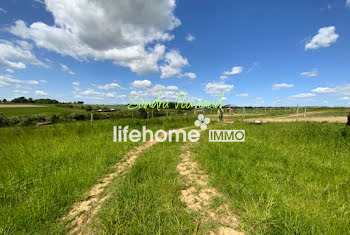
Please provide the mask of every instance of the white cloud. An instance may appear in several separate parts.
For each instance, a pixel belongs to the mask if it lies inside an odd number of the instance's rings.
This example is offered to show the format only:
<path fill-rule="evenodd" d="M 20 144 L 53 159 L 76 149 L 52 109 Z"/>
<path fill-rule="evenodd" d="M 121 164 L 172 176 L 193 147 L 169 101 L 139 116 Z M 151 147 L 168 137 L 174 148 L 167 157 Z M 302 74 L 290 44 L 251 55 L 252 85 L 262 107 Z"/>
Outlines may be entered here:
<path fill-rule="evenodd" d="M 12 42 L 5 40 L 1 40 L 0 38 L 0 67 L 2 67 L 13 70 L 16 69 L 25 69 L 26 67 L 26 63 L 38 66 L 48 67 L 47 65 L 43 63 L 39 60 L 32 54 L 31 50 L 31 46 L 27 42 L 18 40 L 13 42 Z"/>
<path fill-rule="evenodd" d="M 221 74 L 220 79 L 223 79 L 221 80 L 227 79 L 227 76 L 223 75 L 222 76 Z"/>
<path fill-rule="evenodd" d="M 311 98 L 316 96 L 315 94 L 311 93 L 301 93 L 303 94 L 299 94 L 290 96 L 290 98 L 295 99 L 296 99 Z"/>
<path fill-rule="evenodd" d="M 182 91 L 176 86 L 166 86 L 159 84 L 157 84 L 152 86 L 146 87 L 142 87 L 140 91 L 134 91 L 130 93 L 136 92 L 140 95 L 138 96 L 147 97 L 152 97 L 154 98 L 159 96 L 159 92 L 161 91 L 161 99 L 173 100 L 174 101 Z"/>
<path fill-rule="evenodd" d="M 79 86 L 81 84 L 78 82 L 72 82 L 72 85 L 75 86 Z"/>
<path fill-rule="evenodd" d="M 234 89 L 234 85 L 228 84 L 223 83 L 225 82 L 217 82 L 219 83 L 214 82 L 212 83 L 210 83 L 206 84 L 205 88 L 205 92 L 213 96 L 221 96 L 224 91 L 225 91 L 226 94 Z"/>
<path fill-rule="evenodd" d="M 180 77 L 186 76 L 192 79 L 196 76 L 194 73 L 189 73 L 183 74 L 181 73 L 184 66 L 189 66 L 188 60 L 185 58 L 181 56 L 179 52 L 175 50 L 171 50 L 171 51 L 165 54 L 165 60 L 166 64 L 161 66 L 160 67 L 161 73 L 161 78 Z"/>
<path fill-rule="evenodd" d="M 10 75 L 0 75 L 0 87 L 5 86 L 9 86 L 13 84 L 17 84 L 19 83 L 31 85 L 35 85 L 39 84 L 39 82 L 35 80 L 21 80 L 12 78 Z"/>
<path fill-rule="evenodd" d="M 245 98 L 250 96 L 247 94 L 236 94 L 237 97 L 240 97 Z"/>
<path fill-rule="evenodd" d="M 80 0 L 72 4 L 72 0 L 45 0 L 47 10 L 52 13 L 55 23 L 52 27 L 42 22 L 35 22 L 28 27 L 23 21 L 17 21 L 14 26 L 9 28 L 10 32 L 20 37 L 33 40 L 38 47 L 45 48 L 63 55 L 67 55 L 79 60 L 86 60 L 90 59 L 99 60 L 112 60 L 115 64 L 128 67 L 133 71 L 141 74 L 158 72 L 158 61 L 162 59 L 165 51 L 165 46 L 160 43 L 171 40 L 175 37 L 169 33 L 181 24 L 180 20 L 175 17 L 173 13 L 176 6 L 175 0 L 151 0 L 146 2 L 137 0 L 99 1 Z M 149 47 L 156 42 L 155 46 Z"/>
<path fill-rule="evenodd" d="M 90 88 L 83 91 L 77 90 L 72 93 L 76 94 L 75 98 L 81 98 L 96 99 L 113 98 L 120 98 L 122 97 L 115 92 L 100 92 Z"/>
<path fill-rule="evenodd" d="M 49 94 L 45 92 L 40 90 L 36 90 L 38 91 L 35 91 L 35 94 L 39 96 L 46 96 Z"/>
<path fill-rule="evenodd" d="M 350 0 L 347 0 L 345 5 L 347 6 L 345 7 L 350 7 Z"/>
<path fill-rule="evenodd" d="M 61 69 L 65 72 L 72 75 L 75 75 L 75 73 L 69 69 L 69 67 L 63 64 L 59 64 L 61 65 Z"/>
<path fill-rule="evenodd" d="M 107 90 L 115 90 L 120 88 L 120 85 L 116 83 L 109 83 L 111 84 L 102 85 L 104 86 L 98 85 L 97 87 L 98 89 Z"/>
<path fill-rule="evenodd" d="M 0 9 L 0 13 L 2 13 L 6 14 L 7 12 L 7 11 L 1 8 Z"/>
<path fill-rule="evenodd" d="M 232 67 L 231 71 L 225 71 L 224 74 L 227 75 L 233 75 L 238 74 L 243 72 L 243 67 L 239 66 L 237 67 Z"/>
<path fill-rule="evenodd" d="M 294 84 L 281 83 L 279 84 L 273 84 L 272 86 L 272 90 L 279 90 L 283 88 L 290 88 L 294 86 Z"/>
<path fill-rule="evenodd" d="M 340 100 L 346 101 L 350 100 L 350 97 L 341 97 Z"/>
<path fill-rule="evenodd" d="M 143 89 L 151 87 L 152 85 L 151 81 L 147 80 L 136 80 L 130 84 L 132 85 L 130 86 L 134 86 L 132 87 Z"/>
<path fill-rule="evenodd" d="M 339 36 L 339 35 L 335 33 L 335 27 L 333 26 L 328 27 L 320 28 L 317 35 L 314 36 L 311 41 L 307 42 L 305 46 L 305 50 L 313 49 L 317 49 L 323 47 L 329 47 L 330 45 L 331 44 L 336 42 Z"/>
<path fill-rule="evenodd" d="M 186 40 L 190 42 L 194 41 L 196 39 L 192 34 L 188 34 L 186 37 Z"/>
<path fill-rule="evenodd" d="M 311 77 L 315 77 L 318 76 L 319 72 L 317 69 L 316 69 L 309 71 L 300 73 L 301 76 Z"/>
<path fill-rule="evenodd" d="M 8 68 L 5 70 L 9 73 L 14 73 L 14 70 L 9 68 Z"/>
<path fill-rule="evenodd" d="M 17 89 L 12 91 L 13 92 L 15 96 L 21 96 L 31 93 L 28 91 L 24 90 L 20 90 Z"/>
<path fill-rule="evenodd" d="M 190 72 L 186 72 L 188 73 L 183 74 L 183 77 L 187 77 L 191 79 L 195 79 L 197 77 L 195 73 Z"/>
<path fill-rule="evenodd" d="M 319 87 L 312 90 L 313 93 L 329 95 L 338 96 L 350 96 L 350 84 L 346 84 L 342 86 L 337 86 L 332 88 L 326 87 Z"/>
<path fill-rule="evenodd" d="M 47 81 L 45 80 L 40 80 L 41 83 L 47 83 Z"/>

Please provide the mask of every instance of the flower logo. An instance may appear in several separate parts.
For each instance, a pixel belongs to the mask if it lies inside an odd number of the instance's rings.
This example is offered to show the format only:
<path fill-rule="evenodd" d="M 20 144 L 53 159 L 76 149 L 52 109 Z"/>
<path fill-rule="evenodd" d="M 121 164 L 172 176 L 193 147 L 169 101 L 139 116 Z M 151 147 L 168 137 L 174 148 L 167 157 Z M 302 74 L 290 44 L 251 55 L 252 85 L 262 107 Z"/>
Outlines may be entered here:
<path fill-rule="evenodd" d="M 210 122 L 210 118 L 207 117 L 206 119 L 203 114 L 199 114 L 198 117 L 198 121 L 197 119 L 194 123 L 196 127 L 200 127 L 202 130 L 206 130 L 207 128 L 207 124 L 211 123 Z"/>

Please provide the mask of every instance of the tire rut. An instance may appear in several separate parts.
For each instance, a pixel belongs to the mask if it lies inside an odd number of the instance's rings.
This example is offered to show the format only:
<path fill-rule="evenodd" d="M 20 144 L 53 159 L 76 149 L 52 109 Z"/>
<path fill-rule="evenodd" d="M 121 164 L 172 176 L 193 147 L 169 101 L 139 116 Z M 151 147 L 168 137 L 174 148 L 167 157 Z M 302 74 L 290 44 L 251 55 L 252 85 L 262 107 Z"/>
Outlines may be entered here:
<path fill-rule="evenodd" d="M 181 199 L 186 205 L 189 210 L 199 212 L 201 217 L 201 224 L 210 223 L 211 221 L 218 225 L 206 233 L 210 234 L 231 235 L 240 235 L 245 234 L 236 230 L 238 223 L 238 219 L 231 211 L 227 203 L 227 199 L 215 188 L 209 186 L 209 177 L 205 172 L 199 169 L 198 165 L 191 157 L 191 152 L 189 149 L 190 145 L 186 143 L 183 147 L 184 153 L 180 155 L 180 162 L 177 167 L 179 173 L 184 179 L 186 183 L 186 189 L 181 191 Z M 219 199 L 222 203 L 216 207 L 214 201 L 215 198 Z"/>

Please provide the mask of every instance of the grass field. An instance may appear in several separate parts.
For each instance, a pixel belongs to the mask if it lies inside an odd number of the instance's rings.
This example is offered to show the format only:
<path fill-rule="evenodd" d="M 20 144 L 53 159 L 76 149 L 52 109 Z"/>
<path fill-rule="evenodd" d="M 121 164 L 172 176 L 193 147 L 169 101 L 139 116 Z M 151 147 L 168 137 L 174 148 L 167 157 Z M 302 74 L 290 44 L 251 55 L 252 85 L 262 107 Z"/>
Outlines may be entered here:
<path fill-rule="evenodd" d="M 131 142 L 117 143 L 112 142 L 113 125 L 128 125 L 132 128 L 140 129 L 142 125 L 146 125 L 150 129 L 165 129 L 188 125 L 193 123 L 192 119 L 177 118 L 176 120 L 168 119 L 138 120 L 96 121 L 93 128 L 86 122 L 59 124 L 37 128 L 33 127 L 19 128 L 2 128 L 0 134 L 0 165 L 1 169 L 0 176 L 1 181 L 0 188 L 1 207 L 0 212 L 0 233 L 22 232 L 27 233 L 42 232 L 54 232 L 61 231 L 60 226 L 56 226 L 57 219 L 75 202 L 84 198 L 84 193 L 104 175 L 108 172 L 115 163 L 135 144 Z"/>
<path fill-rule="evenodd" d="M 265 123 L 261 126 L 240 122 L 224 123 L 211 122 L 208 129 L 246 129 L 246 141 L 242 143 L 208 143 L 208 131 L 202 132 L 200 142 L 190 148 L 194 160 L 202 170 L 208 174 L 209 184 L 223 194 L 230 210 L 239 218 L 239 229 L 249 234 L 348 234 L 350 230 L 350 157 L 350 130 L 345 128 L 344 124 L 303 122 L 281 123 Z M 76 203 L 86 199 L 92 186 L 101 181 L 107 173 L 113 171 L 115 163 L 119 162 L 125 154 L 139 144 L 131 142 L 112 143 L 112 126 L 119 125 L 139 129 L 144 125 L 153 130 L 162 129 L 166 130 L 188 126 L 195 128 L 192 115 L 165 118 L 108 120 L 96 121 L 93 128 L 86 121 L 39 127 L 23 127 L 1 128 L 0 137 L 0 234 L 22 233 L 59 234 L 70 232 L 62 220 Z M 186 183 L 177 170 L 184 143 L 171 143 L 165 142 L 156 144 L 139 155 L 133 165 L 122 175 L 115 177 L 102 194 L 109 196 L 93 219 L 90 225 L 97 234 L 205 234 L 211 229 L 220 226 L 213 221 L 209 228 L 203 221 L 203 214 L 188 209 L 180 197 Z"/>
<path fill-rule="evenodd" d="M 71 108 L 59 107 L 52 105 L 41 105 L 38 107 L 5 107 L 8 105 L 3 105 L 0 109 L 0 114 L 2 114 L 5 116 L 12 117 L 10 116 L 26 115 L 47 114 L 59 114 L 78 113 L 84 112 L 86 111 L 78 108 Z"/>
<path fill-rule="evenodd" d="M 270 123 L 262 125 L 251 125 L 245 123 L 231 124 L 230 129 L 246 129 L 246 143 L 207 143 L 208 135 L 201 137 L 201 147 L 193 150 L 198 160 L 211 177 L 211 182 L 229 197 L 233 210 L 240 215 L 242 229 L 252 233 L 275 234 L 295 233 L 336 234 L 345 234 L 350 232 L 350 186 L 350 131 L 340 124 L 316 123 Z"/>

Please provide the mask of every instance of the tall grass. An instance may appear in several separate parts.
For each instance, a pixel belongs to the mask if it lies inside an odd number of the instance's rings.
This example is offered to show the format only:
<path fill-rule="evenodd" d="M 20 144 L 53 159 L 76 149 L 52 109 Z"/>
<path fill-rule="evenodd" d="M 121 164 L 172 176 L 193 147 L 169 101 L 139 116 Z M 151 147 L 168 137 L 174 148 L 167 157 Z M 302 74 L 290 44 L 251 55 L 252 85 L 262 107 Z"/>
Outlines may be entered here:
<path fill-rule="evenodd" d="M 195 148 L 195 157 L 209 174 L 213 185 L 219 188 L 230 200 L 233 210 L 240 215 L 241 225 L 246 232 L 269 234 L 350 234 L 350 228 L 350 134 L 350 130 L 344 128 L 344 124 L 314 123 L 269 123 L 262 125 L 250 125 L 246 123 L 240 123 L 218 127 L 225 129 L 246 129 L 246 143 L 208 143 L 208 133 L 202 134 L 200 147 Z"/>
<path fill-rule="evenodd" d="M 73 202 L 84 199 L 89 188 L 111 169 L 115 162 L 119 161 L 126 152 L 136 144 L 131 142 L 121 143 L 112 143 L 113 125 L 128 125 L 132 128 L 141 129 L 144 124 L 150 129 L 167 129 L 193 124 L 193 118 L 160 118 L 149 120 L 138 120 L 133 119 L 97 121 L 92 129 L 89 122 L 70 123 L 39 127 L 1 128 L 0 133 L 0 233 L 54 233 L 62 231 L 60 226 L 56 226 L 58 218 L 70 208 Z"/>

